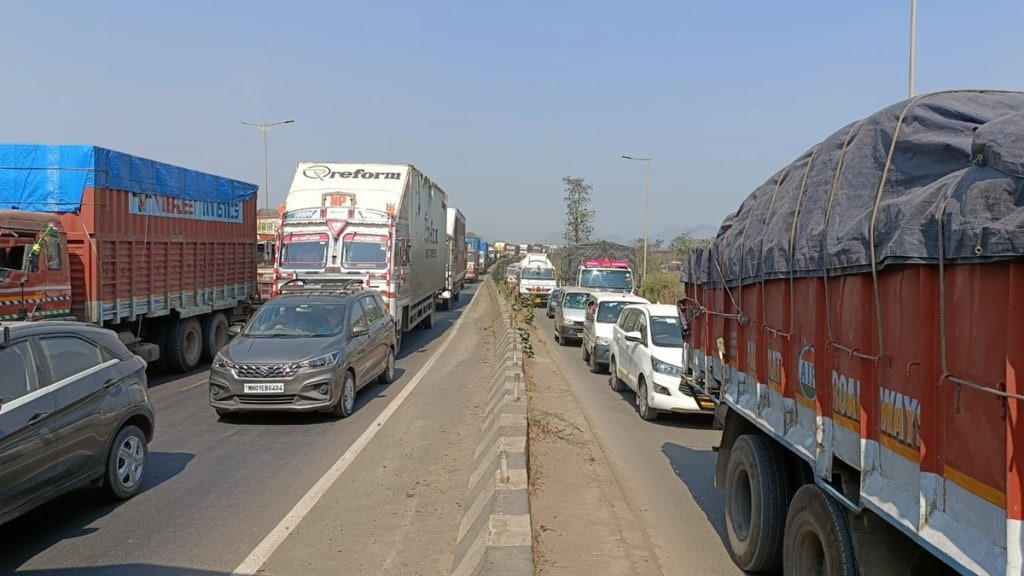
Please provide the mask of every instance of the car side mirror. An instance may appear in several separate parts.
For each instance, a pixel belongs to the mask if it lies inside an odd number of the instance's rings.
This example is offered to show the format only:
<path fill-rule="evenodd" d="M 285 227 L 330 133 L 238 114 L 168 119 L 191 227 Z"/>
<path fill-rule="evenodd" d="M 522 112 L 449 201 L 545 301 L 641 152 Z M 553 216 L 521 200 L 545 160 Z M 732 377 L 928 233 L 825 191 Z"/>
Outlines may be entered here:
<path fill-rule="evenodd" d="M 353 337 L 357 337 L 365 335 L 369 333 L 369 327 L 365 325 L 355 325 L 351 327 L 350 336 Z"/>
<path fill-rule="evenodd" d="M 241 332 L 243 325 L 235 323 L 229 326 L 227 330 L 229 336 L 233 337 L 237 337 Z"/>
<path fill-rule="evenodd" d="M 639 343 L 643 343 L 643 339 L 641 333 L 637 331 L 633 331 L 631 332 L 627 332 L 624 336 L 627 341 Z"/>

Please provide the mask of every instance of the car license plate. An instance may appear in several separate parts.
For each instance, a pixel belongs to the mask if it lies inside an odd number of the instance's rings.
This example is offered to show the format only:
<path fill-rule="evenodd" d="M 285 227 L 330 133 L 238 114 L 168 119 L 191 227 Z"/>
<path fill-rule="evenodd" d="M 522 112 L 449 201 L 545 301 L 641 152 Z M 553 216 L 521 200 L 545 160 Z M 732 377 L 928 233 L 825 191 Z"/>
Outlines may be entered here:
<path fill-rule="evenodd" d="M 284 383 L 244 383 L 244 393 L 253 393 L 257 394 L 264 393 L 284 393 Z"/>

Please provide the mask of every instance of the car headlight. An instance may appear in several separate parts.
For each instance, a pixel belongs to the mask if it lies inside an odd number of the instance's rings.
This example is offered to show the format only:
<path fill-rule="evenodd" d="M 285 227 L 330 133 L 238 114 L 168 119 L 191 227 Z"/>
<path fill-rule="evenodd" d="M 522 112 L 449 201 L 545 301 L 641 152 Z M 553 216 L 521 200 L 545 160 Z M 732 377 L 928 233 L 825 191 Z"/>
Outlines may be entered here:
<path fill-rule="evenodd" d="M 608 337 L 599 336 L 595 338 L 595 344 L 598 345 L 609 345 L 611 341 Z"/>
<path fill-rule="evenodd" d="M 230 370 L 235 368 L 236 364 L 221 353 L 218 353 L 215 358 L 212 364 L 213 368 L 224 370 Z"/>
<path fill-rule="evenodd" d="M 334 352 L 311 359 L 299 363 L 299 366 L 305 368 L 321 368 L 333 366 L 338 363 L 341 355 L 340 352 Z"/>
<path fill-rule="evenodd" d="M 563 318 L 562 324 L 566 326 L 572 326 L 574 325 L 574 321 L 572 319 L 568 318 Z"/>
<path fill-rule="evenodd" d="M 655 372 L 668 375 L 682 377 L 682 368 L 656 359 L 653 359 L 653 368 Z"/>

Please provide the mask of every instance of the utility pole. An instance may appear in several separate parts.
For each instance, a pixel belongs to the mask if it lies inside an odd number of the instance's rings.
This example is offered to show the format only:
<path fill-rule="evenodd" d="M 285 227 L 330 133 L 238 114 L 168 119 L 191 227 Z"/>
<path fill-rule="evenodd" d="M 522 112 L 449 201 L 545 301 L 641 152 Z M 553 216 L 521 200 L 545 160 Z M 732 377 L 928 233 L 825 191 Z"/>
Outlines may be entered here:
<path fill-rule="evenodd" d="M 623 159 L 639 161 L 645 163 L 645 178 L 644 199 L 643 222 L 643 250 L 642 273 L 641 281 L 646 280 L 647 270 L 648 248 L 648 229 L 649 207 L 650 179 L 651 158 L 634 157 L 626 155 L 622 155 Z"/>
<path fill-rule="evenodd" d="M 294 119 L 269 123 L 254 123 L 241 121 L 241 124 L 257 127 L 263 132 L 264 154 L 264 191 L 265 207 L 269 207 L 269 190 L 268 145 L 268 131 L 271 127 L 280 125 L 293 123 Z"/>

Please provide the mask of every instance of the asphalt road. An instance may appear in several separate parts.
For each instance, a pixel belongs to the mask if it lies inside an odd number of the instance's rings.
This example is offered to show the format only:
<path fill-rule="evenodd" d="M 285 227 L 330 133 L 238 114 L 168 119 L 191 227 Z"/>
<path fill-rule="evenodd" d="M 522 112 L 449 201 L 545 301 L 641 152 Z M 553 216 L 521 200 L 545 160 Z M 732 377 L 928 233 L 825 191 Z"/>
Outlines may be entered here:
<path fill-rule="evenodd" d="M 582 359 L 582 351 L 579 345 L 560 346 L 554 341 L 552 321 L 546 318 L 543 309 L 539 309 L 535 323 L 569 383 L 592 430 L 647 540 L 662 574 L 742 575 L 727 553 L 723 495 L 714 485 L 714 473 L 717 456 L 711 449 L 720 441 L 721 432 L 712 429 L 711 415 L 662 415 L 655 421 L 644 421 L 637 415 L 634 393 L 630 390 L 620 393 L 610 390 L 607 374 L 592 374 Z"/>
<path fill-rule="evenodd" d="M 391 386 L 372 385 L 359 392 L 355 414 L 341 421 L 318 415 L 260 415 L 221 423 L 207 403 L 206 371 L 180 376 L 152 375 L 150 384 L 158 427 L 142 492 L 129 501 L 111 505 L 88 489 L 76 491 L 0 527 L 0 574 L 119 576 L 179 574 L 185 576 L 226 575 L 243 566 L 262 570 L 260 574 L 447 574 L 451 564 L 478 429 L 482 420 L 483 386 L 474 386 L 474 374 L 489 375 L 479 350 L 487 345 L 488 299 L 471 302 L 472 290 L 465 292 L 454 310 L 438 312 L 432 329 L 406 333 L 397 363 L 398 379 Z M 454 322 L 465 315 L 456 337 L 447 342 Z M 435 351 L 447 347 L 435 361 Z"/>

